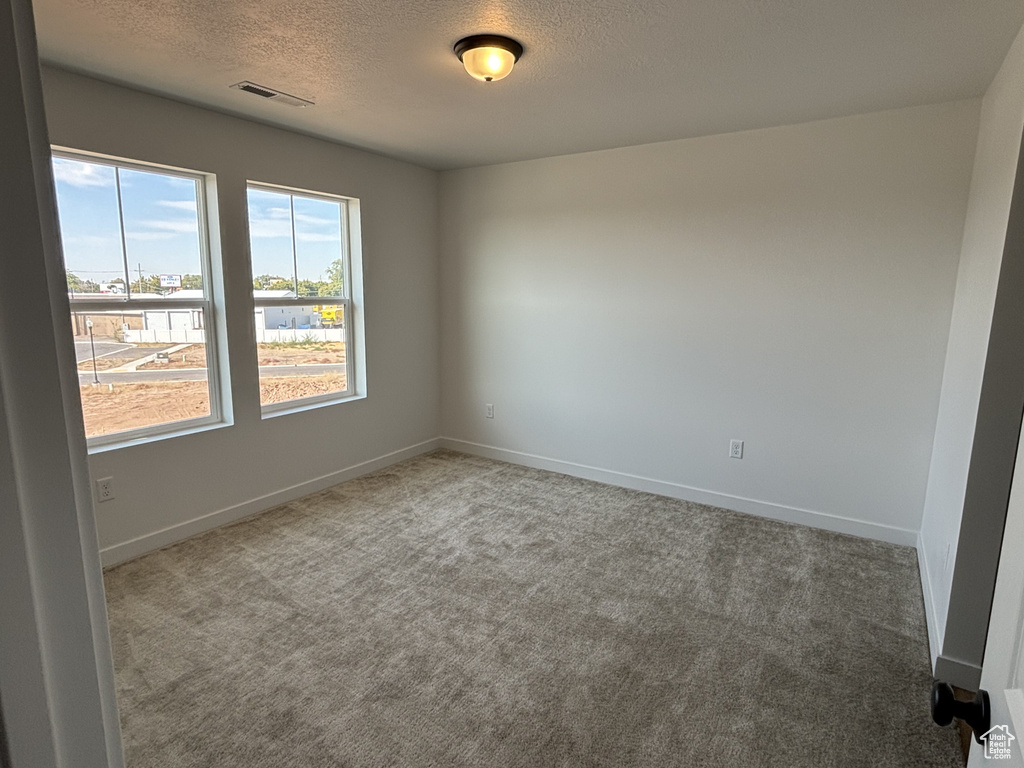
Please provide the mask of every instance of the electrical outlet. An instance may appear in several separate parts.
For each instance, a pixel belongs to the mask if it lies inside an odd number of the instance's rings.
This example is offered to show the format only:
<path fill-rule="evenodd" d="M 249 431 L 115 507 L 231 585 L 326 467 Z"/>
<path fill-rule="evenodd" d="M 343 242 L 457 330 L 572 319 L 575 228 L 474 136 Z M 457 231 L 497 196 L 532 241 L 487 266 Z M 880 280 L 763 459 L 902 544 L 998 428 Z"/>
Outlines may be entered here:
<path fill-rule="evenodd" d="M 485 413 L 487 419 L 494 419 L 494 405 L 489 403 L 485 407 Z"/>
<path fill-rule="evenodd" d="M 102 503 L 111 500 L 115 498 L 114 492 L 113 481 L 112 477 L 96 479 L 97 500 Z"/>
<path fill-rule="evenodd" d="M 730 440 L 729 456 L 730 458 L 739 459 L 743 459 L 743 450 L 744 442 L 741 440 Z"/>

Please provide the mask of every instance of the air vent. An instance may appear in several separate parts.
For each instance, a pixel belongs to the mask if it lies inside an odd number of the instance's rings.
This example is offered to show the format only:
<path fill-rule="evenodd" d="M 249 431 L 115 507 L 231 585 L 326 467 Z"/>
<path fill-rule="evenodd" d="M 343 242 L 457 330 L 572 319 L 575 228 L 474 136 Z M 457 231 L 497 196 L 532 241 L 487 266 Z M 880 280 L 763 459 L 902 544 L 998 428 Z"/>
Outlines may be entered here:
<path fill-rule="evenodd" d="M 247 81 L 243 81 L 230 86 L 230 87 L 251 93 L 265 99 L 271 100 L 294 107 L 304 107 L 314 105 L 314 102 Z"/>

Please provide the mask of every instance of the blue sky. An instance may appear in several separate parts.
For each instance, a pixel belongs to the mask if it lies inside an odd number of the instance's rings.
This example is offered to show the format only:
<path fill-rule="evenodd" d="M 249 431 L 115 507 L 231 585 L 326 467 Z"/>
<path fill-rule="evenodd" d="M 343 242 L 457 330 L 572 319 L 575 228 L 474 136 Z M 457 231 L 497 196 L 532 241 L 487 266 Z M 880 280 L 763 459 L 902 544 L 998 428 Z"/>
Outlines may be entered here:
<path fill-rule="evenodd" d="M 201 274 L 201 264 L 197 210 L 197 183 L 191 179 L 123 168 L 120 173 L 125 236 L 124 240 L 132 280 L 137 279 L 140 263 L 144 276 L 164 274 Z M 121 234 L 118 219 L 114 167 L 55 156 L 53 164 L 66 268 L 83 278 L 104 284 L 124 275 Z M 252 189 L 248 191 L 253 275 L 270 274 L 292 279 L 291 213 L 288 194 Z M 340 204 L 331 201 L 297 197 L 294 204 L 296 257 L 299 279 L 322 280 L 330 263 L 341 256 Z"/>
<path fill-rule="evenodd" d="M 192 180 L 169 175 L 122 169 L 121 174 L 121 193 L 124 216 L 125 244 L 132 279 L 136 279 L 140 263 L 144 275 L 161 274 L 199 274 L 201 270 L 198 227 L 196 183 Z M 66 268 L 79 276 L 99 283 L 110 282 L 124 273 L 114 167 L 55 157 L 53 163 Z"/>
<path fill-rule="evenodd" d="M 252 267 L 254 276 L 267 274 L 282 276 L 290 280 L 293 271 L 292 258 L 291 217 L 288 194 L 249 188 L 248 198 Z M 328 266 L 341 256 L 341 208 L 339 202 L 294 196 L 295 240 L 295 253 L 299 280 L 317 281 L 325 278 Z"/>

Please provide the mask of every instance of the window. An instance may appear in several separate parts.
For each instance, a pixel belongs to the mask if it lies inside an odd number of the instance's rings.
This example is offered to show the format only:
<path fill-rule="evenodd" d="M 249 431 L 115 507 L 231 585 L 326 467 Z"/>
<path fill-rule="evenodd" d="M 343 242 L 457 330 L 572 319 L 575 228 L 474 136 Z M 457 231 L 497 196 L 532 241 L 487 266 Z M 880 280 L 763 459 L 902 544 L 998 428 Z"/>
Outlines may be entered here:
<path fill-rule="evenodd" d="M 355 200 L 250 183 L 248 190 L 249 230 L 261 403 L 265 414 L 299 406 L 333 402 L 355 394 L 353 359 L 352 223 L 349 217 Z"/>
<path fill-rule="evenodd" d="M 165 434 L 222 420 L 213 330 L 214 313 L 211 301 L 211 274 L 206 223 L 205 175 L 56 150 L 52 160 L 86 434 L 91 447 Z"/>

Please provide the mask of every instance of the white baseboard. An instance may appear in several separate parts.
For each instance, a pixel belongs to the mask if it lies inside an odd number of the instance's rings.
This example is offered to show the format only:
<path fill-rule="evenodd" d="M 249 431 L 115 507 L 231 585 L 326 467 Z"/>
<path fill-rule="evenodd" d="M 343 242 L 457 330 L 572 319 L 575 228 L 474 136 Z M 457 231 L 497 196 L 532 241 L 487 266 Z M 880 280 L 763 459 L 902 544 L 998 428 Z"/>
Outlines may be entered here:
<path fill-rule="evenodd" d="M 276 506 L 360 476 L 441 447 L 440 439 L 435 438 L 268 494 L 123 542 L 103 548 L 100 552 L 102 565 L 107 566 L 126 561 L 220 526 L 260 513 Z"/>
<path fill-rule="evenodd" d="M 937 622 L 937 610 L 935 604 L 935 600 L 926 553 L 922 538 L 919 533 L 916 545 L 928 639 L 931 665 L 934 675 L 936 668 L 936 663 L 941 651 L 941 644 L 942 638 L 940 634 Z"/>
<path fill-rule="evenodd" d="M 934 672 L 935 678 L 949 683 L 954 686 L 970 691 L 975 691 L 979 690 L 982 672 L 981 665 L 956 659 L 940 654 L 936 661 Z"/>
<path fill-rule="evenodd" d="M 440 446 L 453 450 L 535 468 L 542 469 L 618 486 L 657 494 L 673 498 L 719 507 L 763 517 L 911 547 L 917 546 L 917 531 L 751 499 L 691 487 L 679 484 L 490 446 L 452 438 L 441 437 Z"/>

